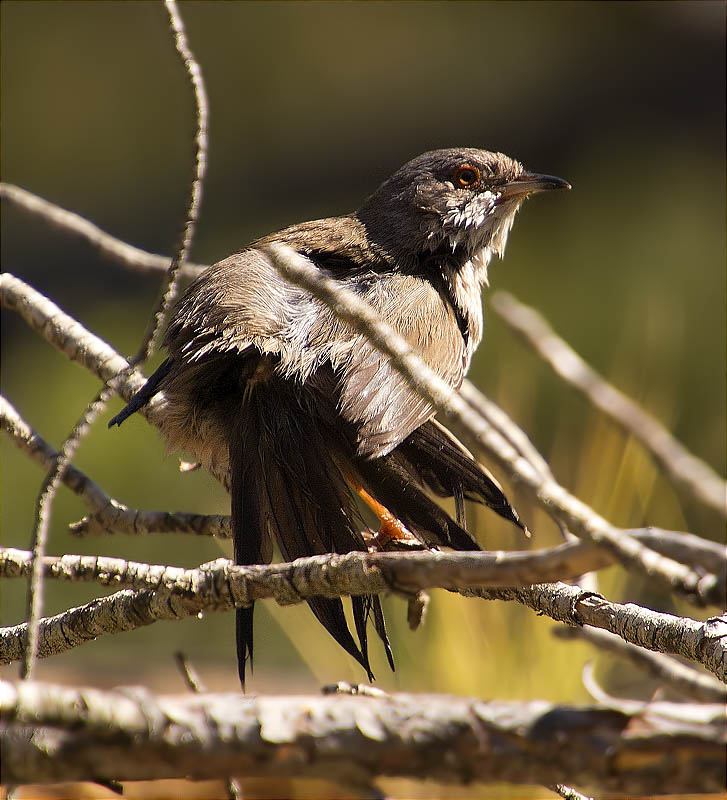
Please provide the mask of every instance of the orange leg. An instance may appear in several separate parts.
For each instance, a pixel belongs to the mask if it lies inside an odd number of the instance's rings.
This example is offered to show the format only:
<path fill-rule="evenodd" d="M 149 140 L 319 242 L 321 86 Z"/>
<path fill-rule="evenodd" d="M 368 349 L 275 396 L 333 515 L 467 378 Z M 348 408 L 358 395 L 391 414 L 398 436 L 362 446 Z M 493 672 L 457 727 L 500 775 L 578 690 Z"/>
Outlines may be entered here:
<path fill-rule="evenodd" d="M 416 538 L 396 516 L 374 498 L 362 487 L 358 483 L 353 482 L 357 492 L 378 518 L 381 524 L 380 530 L 373 540 L 374 549 L 382 550 L 388 542 L 394 540 L 413 540 L 419 543 Z"/>

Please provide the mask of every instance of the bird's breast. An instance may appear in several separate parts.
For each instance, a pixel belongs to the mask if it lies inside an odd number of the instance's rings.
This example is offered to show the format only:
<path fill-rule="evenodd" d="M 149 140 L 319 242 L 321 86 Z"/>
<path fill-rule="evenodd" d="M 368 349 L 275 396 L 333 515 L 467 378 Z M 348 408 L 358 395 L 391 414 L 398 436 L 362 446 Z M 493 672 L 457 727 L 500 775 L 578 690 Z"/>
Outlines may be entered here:
<path fill-rule="evenodd" d="M 481 290 L 483 283 L 486 279 L 486 266 L 483 278 L 483 269 L 480 262 L 475 259 L 470 259 L 460 266 L 446 266 L 443 271 L 444 282 L 447 289 L 447 299 L 459 321 L 460 329 L 465 342 L 465 371 L 469 366 L 469 361 L 474 351 L 481 341 L 483 332 L 483 319 L 481 295 Z"/>

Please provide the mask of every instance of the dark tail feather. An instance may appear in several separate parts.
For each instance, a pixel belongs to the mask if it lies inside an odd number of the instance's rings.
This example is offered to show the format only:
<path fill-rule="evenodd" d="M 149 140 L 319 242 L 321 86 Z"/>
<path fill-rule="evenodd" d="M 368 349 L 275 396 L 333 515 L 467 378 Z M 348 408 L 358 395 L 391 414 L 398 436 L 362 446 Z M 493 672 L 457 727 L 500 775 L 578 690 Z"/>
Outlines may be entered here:
<path fill-rule="evenodd" d="M 423 482 L 433 491 L 442 496 L 453 496 L 458 504 L 458 496 L 484 503 L 499 515 L 518 526 L 527 533 L 527 529 L 505 496 L 499 484 L 487 469 L 478 462 L 462 443 L 445 427 L 435 420 L 431 419 L 406 438 L 393 452 L 403 456 Z"/>
<path fill-rule="evenodd" d="M 357 633 L 361 646 L 361 650 L 364 657 L 368 661 L 367 627 L 368 618 L 372 617 L 374 628 L 382 642 L 390 668 L 395 672 L 395 666 L 392 652 L 386 629 L 385 620 L 379 597 L 367 595 L 359 597 L 355 596 L 351 598 L 354 618 Z M 369 672 L 369 679 L 373 681 L 373 675 Z"/>
<path fill-rule="evenodd" d="M 300 389 L 282 381 L 274 386 L 267 384 L 264 399 L 253 392 L 245 412 L 249 451 L 255 453 L 263 479 L 260 487 L 264 516 L 284 558 L 290 560 L 305 556 L 335 552 L 366 551 L 366 546 L 360 531 L 350 488 L 333 458 L 318 422 L 300 411 Z M 366 623 L 372 608 L 372 597 L 352 597 L 353 614 L 359 645 L 351 635 L 341 599 L 317 597 L 307 601 L 317 618 L 342 648 L 359 662 L 371 681 L 373 677 L 369 662 Z M 250 438 L 250 416 L 259 420 L 260 437 Z"/>
<path fill-rule="evenodd" d="M 342 602 L 335 598 L 316 597 L 308 600 L 308 604 L 316 617 L 340 646 L 360 664 L 366 672 L 369 680 L 373 681 L 374 677 L 369 664 L 365 637 L 361 649 L 355 642 L 348 627 Z M 352 598 L 359 601 L 362 598 Z"/>
<path fill-rule="evenodd" d="M 369 664 L 367 629 L 367 624 L 369 616 L 371 612 L 371 596 L 352 596 L 351 599 L 353 616 L 357 635 L 359 640 L 361 653 L 365 662 Z M 368 676 L 370 681 L 374 680 L 373 674 L 368 669 Z"/>
<path fill-rule="evenodd" d="M 250 436 L 256 441 L 259 432 L 253 416 L 240 413 L 231 427 L 229 448 L 231 513 L 235 562 L 240 565 L 265 563 L 270 560 L 271 550 L 269 539 L 266 535 L 265 517 L 261 503 L 264 496 L 261 484 L 265 479 L 258 465 L 252 460 L 251 453 L 255 452 L 251 445 Z M 252 671 L 253 647 L 253 627 L 254 605 L 236 609 L 236 646 L 239 675 L 243 691 L 245 687 L 246 668 L 248 661 Z"/>
<path fill-rule="evenodd" d="M 374 627 L 384 646 L 389 665 L 392 671 L 396 671 L 392 652 L 386 629 L 385 620 L 379 597 L 374 595 L 372 598 L 372 607 Z"/>
<path fill-rule="evenodd" d="M 272 524 L 281 553 L 286 560 L 291 561 L 301 557 L 339 550 L 345 552 L 359 547 L 345 545 L 340 540 L 327 546 L 319 539 L 326 531 L 325 519 L 315 513 L 316 499 L 322 496 L 304 484 L 305 477 L 310 477 L 310 470 L 299 471 L 295 480 L 276 465 L 270 465 L 265 469 L 266 489 Z M 343 649 L 359 662 L 366 672 L 370 680 L 373 679 L 366 651 L 366 638 L 361 643 L 361 648 L 357 646 L 350 632 L 341 600 L 336 598 L 315 597 L 307 600 L 309 606 L 317 618 Z M 332 509 L 338 505 L 335 500 L 329 500 Z M 328 499 L 333 492 L 333 487 L 328 485 Z M 355 618 L 358 629 L 360 616 Z M 337 526 L 341 526 L 340 521 L 336 520 Z M 341 514 L 339 506 L 337 516 Z"/>
<path fill-rule="evenodd" d="M 372 460 L 359 459 L 356 464 L 356 468 L 363 481 L 364 486 L 371 495 L 388 509 L 428 546 L 444 546 L 459 550 L 480 550 L 479 545 L 466 530 L 457 523 L 416 485 L 417 476 L 412 474 L 410 467 L 397 454 L 398 449 L 389 454 Z"/>
<path fill-rule="evenodd" d="M 158 391 L 160 382 L 168 375 L 173 363 L 172 358 L 167 358 L 133 397 L 123 410 L 109 421 L 108 425 L 109 429 L 115 425 L 120 426 L 127 418 L 146 405 L 149 401 Z"/>
<path fill-rule="evenodd" d="M 246 674 L 246 667 L 249 660 L 251 674 L 253 670 L 253 628 L 254 604 L 248 607 L 240 608 L 236 608 L 236 647 L 238 670 L 238 674 L 243 691 L 245 690 Z"/>

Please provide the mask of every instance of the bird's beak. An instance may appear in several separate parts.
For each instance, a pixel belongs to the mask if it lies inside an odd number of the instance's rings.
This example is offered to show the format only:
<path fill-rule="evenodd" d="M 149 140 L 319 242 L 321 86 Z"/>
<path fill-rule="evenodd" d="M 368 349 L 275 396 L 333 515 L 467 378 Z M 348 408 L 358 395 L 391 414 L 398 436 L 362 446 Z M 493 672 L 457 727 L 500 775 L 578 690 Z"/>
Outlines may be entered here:
<path fill-rule="evenodd" d="M 554 176 L 534 173 L 524 173 L 513 181 L 507 183 L 500 187 L 501 197 L 508 199 L 529 194 L 556 189 L 571 189 L 571 185 L 566 181 L 560 178 Z"/>

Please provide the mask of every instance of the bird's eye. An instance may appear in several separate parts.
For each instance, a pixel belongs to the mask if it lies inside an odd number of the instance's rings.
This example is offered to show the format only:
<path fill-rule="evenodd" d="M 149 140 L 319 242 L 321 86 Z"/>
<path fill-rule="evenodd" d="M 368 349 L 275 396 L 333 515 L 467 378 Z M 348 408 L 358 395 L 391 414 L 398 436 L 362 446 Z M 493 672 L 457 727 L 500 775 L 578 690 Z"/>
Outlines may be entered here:
<path fill-rule="evenodd" d="M 480 170 L 476 167 L 468 164 L 457 167 L 453 172 L 452 177 L 455 186 L 461 188 L 471 188 L 479 183 L 481 177 Z"/>

